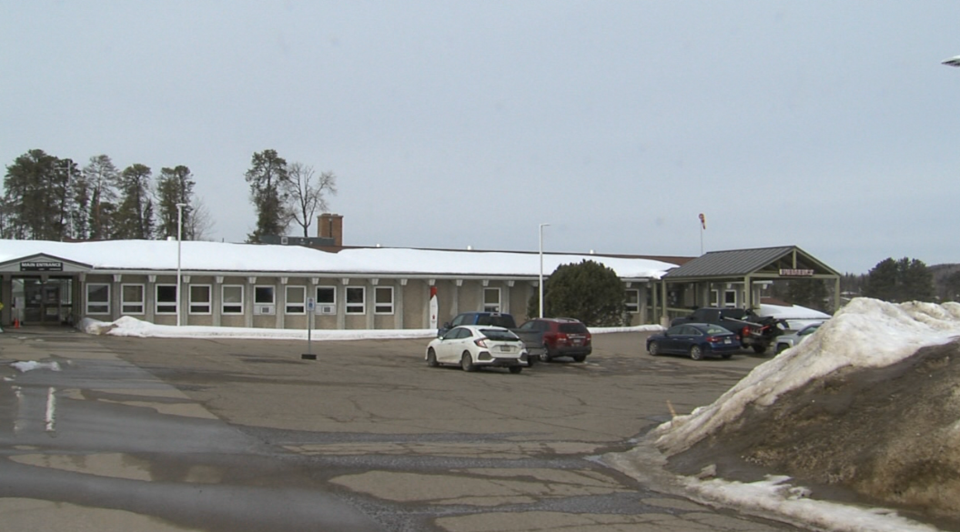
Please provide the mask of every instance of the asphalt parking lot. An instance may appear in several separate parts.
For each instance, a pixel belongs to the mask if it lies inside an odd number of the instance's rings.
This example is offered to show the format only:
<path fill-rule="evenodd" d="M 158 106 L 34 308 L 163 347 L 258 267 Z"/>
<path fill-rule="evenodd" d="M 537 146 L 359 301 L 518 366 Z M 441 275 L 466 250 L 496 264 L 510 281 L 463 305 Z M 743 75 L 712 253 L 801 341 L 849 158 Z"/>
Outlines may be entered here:
<path fill-rule="evenodd" d="M 705 507 L 639 482 L 601 464 L 595 457 L 635 447 L 635 438 L 677 413 L 710 403 L 764 359 L 745 352 L 730 359 L 694 361 L 678 357 L 650 357 L 643 348 L 644 333 L 595 334 L 595 353 L 584 363 L 562 361 L 537 365 L 515 375 L 498 368 L 469 373 L 453 368 L 428 368 L 422 359 L 427 340 L 364 340 L 312 343 L 317 360 L 302 360 L 306 342 L 94 337 L 77 333 L 26 332 L 0 335 L 0 359 L 6 379 L 0 389 L 0 441 L 4 454 L 0 475 L 14 481 L 0 491 L 0 519 L 36 529 L 53 529 L 58 518 L 77 525 L 86 519 L 100 530 L 269 530 L 290 529 L 423 531 L 566 530 L 795 530 L 789 526 Z M 6 367 L 15 360 L 57 361 L 61 370 L 20 373 Z"/>

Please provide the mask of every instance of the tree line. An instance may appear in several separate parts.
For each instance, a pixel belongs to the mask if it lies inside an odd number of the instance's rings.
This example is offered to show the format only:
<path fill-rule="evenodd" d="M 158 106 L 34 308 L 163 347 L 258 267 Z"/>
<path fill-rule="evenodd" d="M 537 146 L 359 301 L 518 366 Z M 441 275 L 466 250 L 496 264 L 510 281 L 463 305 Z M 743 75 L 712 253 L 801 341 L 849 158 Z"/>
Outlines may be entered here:
<path fill-rule="evenodd" d="M 0 239 L 71 241 L 176 238 L 182 226 L 181 237 L 186 240 L 206 239 L 213 224 L 202 200 L 194 194 L 195 178 L 186 165 L 163 167 L 155 177 L 150 167 L 137 163 L 119 170 L 108 155 L 95 155 L 81 168 L 73 159 L 57 157 L 35 148 L 18 157 L 6 169 L 0 201 Z M 301 163 L 288 164 L 273 149 L 253 154 L 250 169 L 244 175 L 250 187 L 250 199 L 257 212 L 256 228 L 248 237 L 248 242 L 257 242 L 262 235 L 283 235 L 294 220 L 301 226 L 305 237 L 316 213 L 327 209 L 326 194 L 336 194 L 336 176 L 331 172 L 317 173 L 310 167 Z"/>
<path fill-rule="evenodd" d="M 905 257 L 898 260 L 888 258 L 881 261 L 865 274 L 843 274 L 840 280 L 841 299 L 848 299 L 860 296 L 896 303 L 912 301 L 931 302 L 958 301 L 960 297 L 960 269 L 936 280 L 932 271 L 922 260 Z M 830 290 L 821 279 L 799 279 L 774 285 L 774 296 L 794 304 L 828 312 L 832 306 L 829 294 Z"/>

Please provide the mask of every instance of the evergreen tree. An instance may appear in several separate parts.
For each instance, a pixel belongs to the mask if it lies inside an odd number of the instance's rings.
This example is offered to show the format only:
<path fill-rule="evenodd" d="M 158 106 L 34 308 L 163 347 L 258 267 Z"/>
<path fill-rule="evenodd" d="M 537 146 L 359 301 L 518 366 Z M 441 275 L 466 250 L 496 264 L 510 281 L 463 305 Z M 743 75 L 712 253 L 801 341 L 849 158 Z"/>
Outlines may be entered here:
<path fill-rule="evenodd" d="M 9 209 L 5 198 L 0 196 L 0 238 L 9 239 L 13 238 L 9 231 L 8 213 Z"/>
<path fill-rule="evenodd" d="M 89 192 L 89 229 L 86 238 L 93 240 L 100 240 L 110 238 L 114 233 L 114 222 L 109 216 L 117 211 L 117 188 L 120 183 L 120 175 L 110 158 L 106 155 L 102 154 L 90 158 L 88 165 L 82 171 L 84 181 Z"/>
<path fill-rule="evenodd" d="M 898 269 L 896 261 L 891 258 L 887 258 L 877 264 L 874 268 L 869 271 L 864 289 L 864 296 L 891 302 L 897 301 L 899 295 L 897 291 Z"/>
<path fill-rule="evenodd" d="M 956 302 L 960 301 L 960 270 L 948 275 L 944 281 L 945 296 L 944 300 Z"/>
<path fill-rule="evenodd" d="M 72 161 L 59 159 L 47 154 L 43 150 L 35 149 L 20 156 L 8 167 L 4 180 L 4 200 L 7 207 L 6 217 L 7 233 L 10 237 L 18 239 L 53 240 L 60 240 L 66 236 L 66 226 L 65 221 L 69 207 L 70 197 L 68 193 L 70 177 L 75 170 Z"/>
<path fill-rule="evenodd" d="M 544 283 L 544 317 L 569 317 L 578 319 L 589 326 L 619 326 L 625 323 L 626 310 L 624 286 L 614 270 L 594 261 L 585 260 L 578 264 L 567 264 L 559 266 Z M 539 315 L 539 293 L 530 300 L 528 307 L 528 315 Z"/>
<path fill-rule="evenodd" d="M 264 235 L 283 235 L 290 221 L 290 215 L 287 208 L 288 202 L 288 174 L 286 160 L 278 156 L 276 150 L 265 150 L 252 156 L 251 167 L 245 174 L 245 179 L 250 185 L 251 199 L 257 211 L 257 224 L 254 232 L 248 235 L 248 242 L 256 243 Z"/>
<path fill-rule="evenodd" d="M 194 240 L 195 236 L 190 229 L 195 225 L 191 222 L 194 210 L 193 204 L 193 190 L 195 183 L 188 167 L 181 165 L 172 168 L 163 168 L 157 182 L 157 199 L 159 210 L 159 218 L 158 237 L 162 239 L 169 237 L 178 238 L 178 227 L 182 222 L 182 232 L 181 239 L 186 240 Z M 182 204 L 182 221 L 176 204 Z"/>
<path fill-rule="evenodd" d="M 153 203 L 150 195 L 151 185 L 151 168 L 141 164 L 135 164 L 128 167 L 121 172 L 120 189 L 121 195 L 119 207 L 116 214 L 117 218 L 114 237 L 118 239 L 152 239 L 154 232 L 154 224 Z"/>
<path fill-rule="evenodd" d="M 900 301 L 921 301 L 930 302 L 935 301 L 935 294 L 936 292 L 933 280 L 933 276 L 924 262 L 918 259 L 914 259 L 902 258 L 898 263 L 898 269 L 900 273 L 901 286 Z"/>
<path fill-rule="evenodd" d="M 866 296 L 891 302 L 920 301 L 933 301 L 935 292 L 932 275 L 924 263 L 917 259 L 910 259 L 905 257 L 897 261 L 891 258 L 884 259 L 868 272 L 864 294 Z"/>
<path fill-rule="evenodd" d="M 818 310 L 823 311 L 828 307 L 827 303 L 828 291 L 824 282 L 822 279 L 797 279 L 789 281 L 787 292 L 787 300 L 794 304 Z"/>
<path fill-rule="evenodd" d="M 72 236 L 70 221 L 71 213 L 74 209 L 74 199 L 71 193 L 72 187 L 72 180 L 81 174 L 72 159 L 61 159 L 57 158 L 55 164 L 52 179 L 49 183 L 48 193 L 47 197 L 49 198 L 47 220 L 48 235 L 46 238 L 53 240 L 62 240 Z"/>
<path fill-rule="evenodd" d="M 89 239 L 90 233 L 90 214 L 91 192 L 90 182 L 83 171 L 74 174 L 70 182 L 70 190 L 71 206 L 69 216 L 69 228 L 68 232 L 70 237 L 77 240 L 85 240 Z"/>

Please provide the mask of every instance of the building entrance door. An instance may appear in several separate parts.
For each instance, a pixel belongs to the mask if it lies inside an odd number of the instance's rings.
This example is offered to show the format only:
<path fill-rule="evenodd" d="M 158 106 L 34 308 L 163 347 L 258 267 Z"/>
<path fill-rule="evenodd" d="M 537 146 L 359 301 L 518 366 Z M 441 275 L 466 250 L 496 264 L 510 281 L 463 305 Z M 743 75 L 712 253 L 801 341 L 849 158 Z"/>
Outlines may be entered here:
<path fill-rule="evenodd" d="M 57 325 L 70 323 L 72 312 L 71 290 L 73 281 L 69 278 L 50 278 L 45 281 L 36 277 L 25 277 L 14 281 L 14 300 L 16 307 L 13 318 L 18 319 L 25 324 Z"/>

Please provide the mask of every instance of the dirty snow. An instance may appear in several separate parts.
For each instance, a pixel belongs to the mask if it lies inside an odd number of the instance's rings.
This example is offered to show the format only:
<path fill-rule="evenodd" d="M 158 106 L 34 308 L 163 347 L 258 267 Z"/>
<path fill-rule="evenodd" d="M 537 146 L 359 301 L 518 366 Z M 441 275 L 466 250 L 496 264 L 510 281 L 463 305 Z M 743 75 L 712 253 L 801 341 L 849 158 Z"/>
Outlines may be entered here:
<path fill-rule="evenodd" d="M 923 347 L 943 344 L 960 337 L 960 304 L 903 303 L 893 304 L 866 298 L 859 298 L 850 302 L 806 340 L 758 367 L 712 404 L 695 409 L 691 414 L 677 417 L 657 427 L 652 434 L 657 448 L 666 456 L 672 456 L 689 448 L 727 424 L 734 423 L 749 405 L 770 406 L 783 394 L 845 367 L 868 368 L 885 367 L 905 359 Z M 935 527 L 906 520 L 890 510 L 862 508 L 804 498 L 805 488 L 789 484 L 787 477 L 772 477 L 760 482 L 748 483 L 731 482 L 720 479 L 701 480 L 684 476 L 680 481 L 688 491 L 709 502 L 774 513 L 808 525 L 830 530 L 913 531 L 934 531 Z"/>
<path fill-rule="evenodd" d="M 55 362 L 20 361 L 9 364 L 15 369 L 23 373 L 34 370 L 45 369 L 53 371 L 60 371 L 61 369 L 59 363 Z"/>

